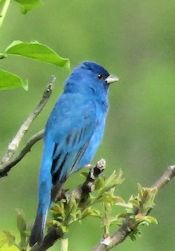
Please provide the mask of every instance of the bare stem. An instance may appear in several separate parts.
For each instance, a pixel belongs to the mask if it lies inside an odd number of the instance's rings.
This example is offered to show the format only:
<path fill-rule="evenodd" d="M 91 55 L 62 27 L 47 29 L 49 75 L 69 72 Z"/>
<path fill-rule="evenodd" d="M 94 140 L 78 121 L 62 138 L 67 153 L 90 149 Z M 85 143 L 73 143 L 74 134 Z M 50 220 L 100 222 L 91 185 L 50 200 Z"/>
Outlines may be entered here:
<path fill-rule="evenodd" d="M 158 188 L 156 189 L 159 190 L 163 187 L 168 183 L 172 180 L 171 179 L 175 176 L 175 165 L 171 165 L 173 166 L 169 166 L 158 180 L 154 183 L 152 187 L 154 188 Z"/>
<path fill-rule="evenodd" d="M 20 152 L 14 159 L 10 160 L 7 162 L 1 165 L 0 174 L 0 178 L 1 178 L 8 175 L 8 173 L 11 169 L 13 167 L 24 158 L 26 154 L 30 152 L 33 145 L 37 142 L 43 138 L 44 130 L 42 130 L 32 136 Z"/>
<path fill-rule="evenodd" d="M 61 251 L 68 251 L 68 238 L 62 238 L 61 241 Z"/>
<path fill-rule="evenodd" d="M 2 6 L 2 8 L 0 14 L 0 28 L 2 26 L 3 22 L 8 10 L 10 3 L 11 0 L 4 0 L 4 2 Z"/>
<path fill-rule="evenodd" d="M 53 76 L 52 76 L 45 90 L 41 99 L 34 109 L 21 126 L 15 136 L 9 144 L 6 152 L 2 158 L 1 162 L 0 163 L 0 169 L 3 168 L 3 165 L 11 160 L 16 152 L 21 141 L 24 136 L 28 130 L 34 120 L 41 112 L 47 103 L 50 96 L 52 92 L 53 86 L 53 84 L 56 78 Z"/>

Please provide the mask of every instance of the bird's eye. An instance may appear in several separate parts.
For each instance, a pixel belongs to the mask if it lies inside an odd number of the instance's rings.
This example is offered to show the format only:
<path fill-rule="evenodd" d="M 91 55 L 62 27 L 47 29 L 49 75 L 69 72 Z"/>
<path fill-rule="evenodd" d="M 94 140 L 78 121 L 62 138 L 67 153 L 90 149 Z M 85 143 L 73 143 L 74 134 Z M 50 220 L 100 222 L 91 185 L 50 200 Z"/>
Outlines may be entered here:
<path fill-rule="evenodd" d="M 103 78 L 104 80 L 104 76 L 100 74 L 98 75 L 98 79 L 102 80 Z"/>

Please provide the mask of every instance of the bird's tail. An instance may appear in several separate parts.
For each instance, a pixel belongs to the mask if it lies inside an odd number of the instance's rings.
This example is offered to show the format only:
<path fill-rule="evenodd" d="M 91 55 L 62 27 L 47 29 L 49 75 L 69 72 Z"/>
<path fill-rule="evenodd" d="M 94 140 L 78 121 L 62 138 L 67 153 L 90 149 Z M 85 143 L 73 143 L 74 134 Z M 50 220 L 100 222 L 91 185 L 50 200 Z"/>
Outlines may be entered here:
<path fill-rule="evenodd" d="M 40 243 L 43 239 L 44 234 L 44 230 L 47 217 L 48 211 L 50 207 L 51 202 L 56 200 L 57 198 L 57 194 L 58 196 L 61 189 L 62 183 L 61 181 L 60 183 L 56 184 L 52 189 L 52 191 L 50 191 L 50 186 L 42 185 L 40 188 L 41 190 L 39 203 L 36 217 L 32 230 L 31 235 L 29 240 L 29 244 L 30 246 L 34 246 L 36 243 Z"/>
<path fill-rule="evenodd" d="M 31 235 L 29 241 L 29 245 L 32 246 L 36 244 L 36 243 L 40 243 L 43 239 L 45 223 L 46 222 L 47 212 L 48 210 L 44 212 L 43 213 L 39 206 L 38 208 L 36 217 L 32 230 Z"/>

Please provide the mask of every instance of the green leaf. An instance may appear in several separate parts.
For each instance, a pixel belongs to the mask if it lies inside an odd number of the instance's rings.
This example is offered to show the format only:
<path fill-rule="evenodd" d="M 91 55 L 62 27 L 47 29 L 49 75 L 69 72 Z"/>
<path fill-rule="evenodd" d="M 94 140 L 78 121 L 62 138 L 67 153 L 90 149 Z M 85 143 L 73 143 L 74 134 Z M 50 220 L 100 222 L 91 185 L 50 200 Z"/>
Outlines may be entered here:
<path fill-rule="evenodd" d="M 9 247 L 10 246 L 11 246 L 15 244 L 15 236 L 11 234 L 11 233 L 7 231 L 3 231 L 4 235 L 5 235 L 6 241 Z"/>
<path fill-rule="evenodd" d="M 158 224 L 158 222 L 156 218 L 152 216 L 147 215 L 147 216 L 144 217 L 144 221 L 145 220 L 150 224 Z"/>
<path fill-rule="evenodd" d="M 27 233 L 26 235 L 27 229 L 27 224 L 24 218 L 23 213 L 19 210 L 17 210 L 17 227 L 19 231 L 20 235 L 20 241 L 19 246 L 24 249 L 26 246 L 27 248 Z"/>
<path fill-rule="evenodd" d="M 124 182 L 123 174 L 122 170 L 117 171 L 119 172 L 114 171 L 106 180 L 105 182 L 105 186 L 106 190 L 108 190 L 112 188 L 117 186 L 118 185 L 122 184 L 123 180 Z"/>
<path fill-rule="evenodd" d="M 62 67 L 66 67 L 64 68 L 70 69 L 70 63 L 69 59 L 65 58 L 62 57 L 53 50 L 46 45 L 43 44 L 36 41 L 29 42 L 25 42 L 17 40 L 17 41 L 12 42 L 5 50 L 3 54 L 6 56 L 9 55 L 14 55 L 23 56 L 29 58 L 34 59 L 48 63 L 49 63 Z"/>
<path fill-rule="evenodd" d="M 54 203 L 52 207 L 51 206 L 51 211 L 54 219 L 60 218 L 58 219 L 64 219 L 65 217 L 64 203 L 61 201 L 58 203 Z"/>
<path fill-rule="evenodd" d="M 140 206 L 141 208 L 142 206 L 142 211 L 145 212 L 149 211 L 150 209 L 154 207 L 155 203 L 154 204 L 155 197 L 157 193 L 157 189 L 153 188 L 149 188 L 143 187 L 139 184 L 138 185 L 138 194 L 137 198 L 139 202 Z"/>
<path fill-rule="evenodd" d="M 28 90 L 28 85 L 27 81 L 25 81 L 22 79 L 17 75 L 13 73 L 6 71 L 2 69 L 0 69 L 0 90 L 4 90 L 13 89 L 17 88 L 22 87 L 26 90 Z"/>
<path fill-rule="evenodd" d="M 29 11 L 36 7 L 40 6 L 42 3 L 42 1 L 40 0 L 13 0 L 20 4 L 21 10 L 22 13 L 25 14 Z"/>
<path fill-rule="evenodd" d="M 4 59 L 7 58 L 7 55 L 6 55 L 2 53 L 0 53 L 0 59 Z"/>
<path fill-rule="evenodd" d="M 84 218 L 88 216 L 93 216 L 94 217 L 101 218 L 101 214 L 100 210 L 95 209 L 91 207 L 87 207 L 89 208 L 85 208 L 82 213 L 81 218 Z"/>
<path fill-rule="evenodd" d="M 121 203 L 125 203 L 124 199 L 121 197 L 115 195 L 112 191 L 107 191 L 109 192 L 105 192 L 103 195 L 103 200 L 106 204 L 106 202 L 111 204 L 112 205 L 117 205 Z"/>
<path fill-rule="evenodd" d="M 88 172 L 87 171 L 83 171 L 79 174 L 84 178 L 87 178 L 88 174 Z"/>
<path fill-rule="evenodd" d="M 132 231 L 131 232 L 129 235 L 129 236 L 133 242 L 134 241 L 136 240 L 136 237 L 141 235 L 141 231 L 137 228 L 136 228 Z"/>
<path fill-rule="evenodd" d="M 26 231 L 26 226 L 27 228 L 26 222 L 23 215 L 21 211 L 18 210 L 17 213 L 17 226 L 20 233 L 22 233 Z"/>
<path fill-rule="evenodd" d="M 68 227 L 63 225 L 60 225 L 60 228 L 63 233 L 69 232 L 68 231 Z"/>
<path fill-rule="evenodd" d="M 2 238 L 4 239 L 0 239 L 0 250 L 6 243 L 6 239 Z"/>
<path fill-rule="evenodd" d="M 148 215 L 147 216 L 141 215 L 136 215 L 135 219 L 137 220 L 135 221 L 139 223 L 139 225 L 145 225 L 149 226 L 151 224 L 158 224 L 158 222 L 156 218 L 152 216 Z"/>
<path fill-rule="evenodd" d="M 96 180 L 95 185 L 95 190 L 98 190 L 104 187 L 105 183 L 104 177 L 101 176 Z"/>

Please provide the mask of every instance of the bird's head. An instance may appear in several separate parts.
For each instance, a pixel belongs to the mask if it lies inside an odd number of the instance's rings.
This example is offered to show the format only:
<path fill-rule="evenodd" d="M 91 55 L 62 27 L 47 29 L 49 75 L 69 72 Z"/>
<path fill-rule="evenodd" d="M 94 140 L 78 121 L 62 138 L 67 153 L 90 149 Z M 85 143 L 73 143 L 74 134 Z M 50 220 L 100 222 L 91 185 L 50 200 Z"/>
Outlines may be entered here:
<path fill-rule="evenodd" d="M 110 84 L 119 81 L 118 77 L 113 76 L 109 74 L 107 70 L 105 69 L 100 65 L 94 62 L 86 61 L 76 67 L 71 74 L 68 79 L 67 79 L 65 88 L 67 91 L 74 92 L 84 93 L 88 95 L 94 95 L 92 94 L 99 95 L 106 95 L 108 88 Z"/>

